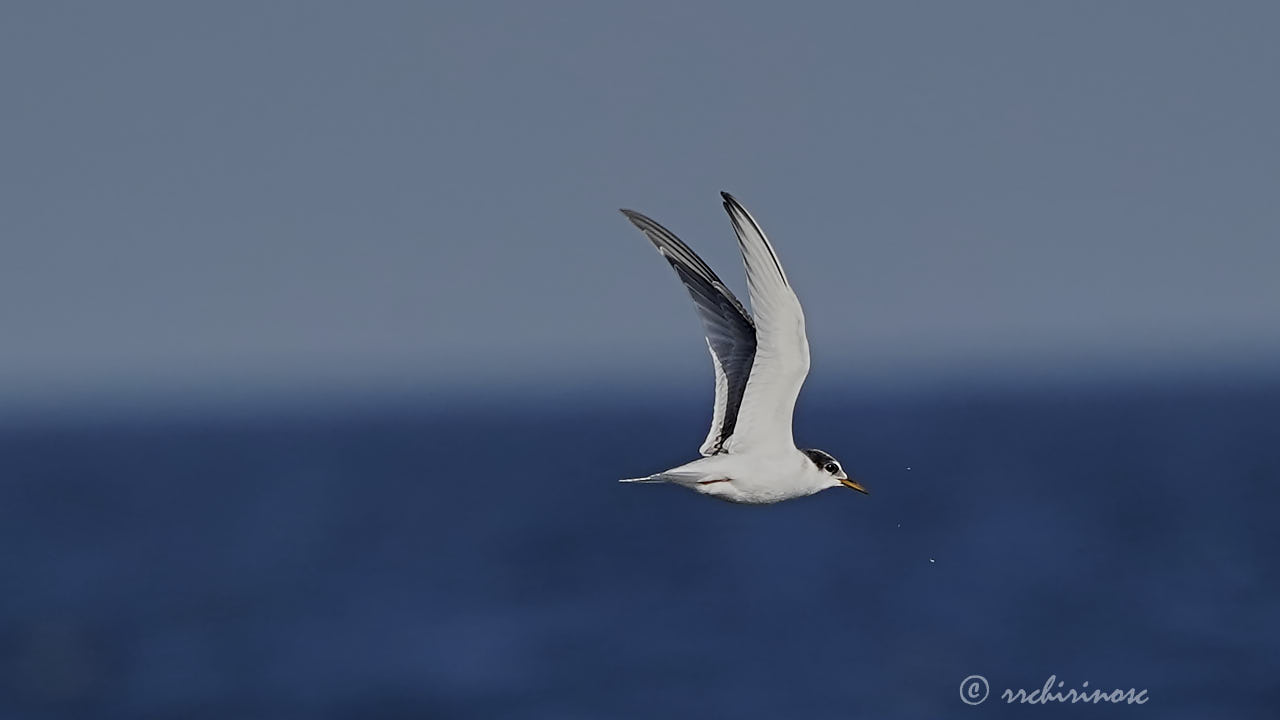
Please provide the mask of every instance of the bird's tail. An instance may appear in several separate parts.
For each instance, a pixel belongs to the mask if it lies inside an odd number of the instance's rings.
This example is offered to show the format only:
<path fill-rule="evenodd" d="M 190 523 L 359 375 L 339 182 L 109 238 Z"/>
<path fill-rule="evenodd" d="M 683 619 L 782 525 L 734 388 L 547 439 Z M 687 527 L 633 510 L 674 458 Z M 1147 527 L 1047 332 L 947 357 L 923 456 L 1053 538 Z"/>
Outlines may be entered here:
<path fill-rule="evenodd" d="M 696 473 L 676 472 L 668 471 L 644 477 L 622 479 L 618 482 L 627 483 L 672 483 L 687 484 L 696 481 L 700 475 Z"/>
<path fill-rule="evenodd" d="M 637 478 L 626 478 L 618 481 L 622 483 L 659 483 L 668 482 L 663 473 Z"/>

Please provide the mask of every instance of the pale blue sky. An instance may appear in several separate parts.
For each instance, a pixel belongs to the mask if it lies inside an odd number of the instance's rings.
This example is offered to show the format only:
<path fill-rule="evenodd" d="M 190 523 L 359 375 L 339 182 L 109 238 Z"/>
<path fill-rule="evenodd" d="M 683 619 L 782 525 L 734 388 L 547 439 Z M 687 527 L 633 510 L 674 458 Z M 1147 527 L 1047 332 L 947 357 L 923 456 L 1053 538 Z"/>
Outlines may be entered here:
<path fill-rule="evenodd" d="M 634 207 L 669 225 L 740 289 L 739 259 L 716 192 L 734 191 L 765 225 L 807 309 L 815 369 L 826 379 L 961 372 L 1066 372 L 1260 366 L 1280 356 L 1280 94 L 1280 10 L 1272 3 L 560 3 L 29 3 L 0 9 L 0 84 L 5 98 L 0 145 L 0 400 L 64 398 L 93 393 L 259 387 L 420 388 L 528 383 L 551 387 L 622 371 L 638 386 L 707 380 L 709 364 L 692 309 L 672 273 L 615 208 Z"/>

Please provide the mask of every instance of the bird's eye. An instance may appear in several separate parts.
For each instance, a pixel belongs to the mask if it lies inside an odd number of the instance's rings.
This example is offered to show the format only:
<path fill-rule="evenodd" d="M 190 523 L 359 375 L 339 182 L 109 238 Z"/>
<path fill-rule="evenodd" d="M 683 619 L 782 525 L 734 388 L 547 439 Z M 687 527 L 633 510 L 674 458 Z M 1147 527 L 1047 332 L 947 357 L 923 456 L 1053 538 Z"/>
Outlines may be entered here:
<path fill-rule="evenodd" d="M 833 474 L 839 471 L 839 466 L 835 463 L 827 463 L 824 467 L 825 471 Z"/>

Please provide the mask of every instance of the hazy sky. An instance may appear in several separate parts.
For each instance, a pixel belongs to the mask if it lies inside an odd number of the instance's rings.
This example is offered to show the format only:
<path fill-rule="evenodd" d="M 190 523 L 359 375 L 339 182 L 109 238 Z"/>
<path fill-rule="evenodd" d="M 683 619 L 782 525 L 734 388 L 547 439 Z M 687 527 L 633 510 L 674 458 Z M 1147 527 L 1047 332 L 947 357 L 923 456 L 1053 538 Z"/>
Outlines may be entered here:
<path fill-rule="evenodd" d="M 147 388 L 444 386 L 501 383 L 569 384 L 620 370 L 639 386 L 676 378 L 709 382 L 709 365 L 692 308 L 671 271 L 615 209 L 632 206 L 669 225 L 740 289 L 740 261 L 716 192 L 734 191 L 765 226 L 806 306 L 815 366 L 829 380 L 850 374 L 1251 364 L 1280 357 L 1280 42 L 1280 7 L 1272 3 L 602 3 L 28 3 L 0 9 L 0 203 L 0 400 Z"/>

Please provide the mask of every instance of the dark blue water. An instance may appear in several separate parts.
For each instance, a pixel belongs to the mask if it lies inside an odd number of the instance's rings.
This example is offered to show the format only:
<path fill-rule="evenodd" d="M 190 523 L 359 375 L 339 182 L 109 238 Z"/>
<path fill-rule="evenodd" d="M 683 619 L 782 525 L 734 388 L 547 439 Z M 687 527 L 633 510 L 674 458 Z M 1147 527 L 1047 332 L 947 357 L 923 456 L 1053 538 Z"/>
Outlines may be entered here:
<path fill-rule="evenodd" d="M 85 717 L 284 718 L 552 717 L 563 718 L 1276 717 L 1280 711 L 1280 527 L 1280 385 L 1253 387 L 1015 391 L 802 398 L 796 437 L 838 455 L 872 489 L 869 498 L 843 489 L 764 509 L 723 504 L 668 486 L 617 486 L 615 478 L 653 472 L 689 458 L 703 436 L 703 397 L 572 401 L 501 411 L 501 403 L 297 411 L 50 422 L 0 431 L 3 477 L 0 487 L 0 718 Z M 996 697 L 1005 688 L 1039 689 L 1052 674 L 1069 688 L 1146 689 L 1147 705 L 1009 707 Z M 959 683 L 973 673 L 988 678 L 992 697 L 975 709 L 960 702 Z"/>

